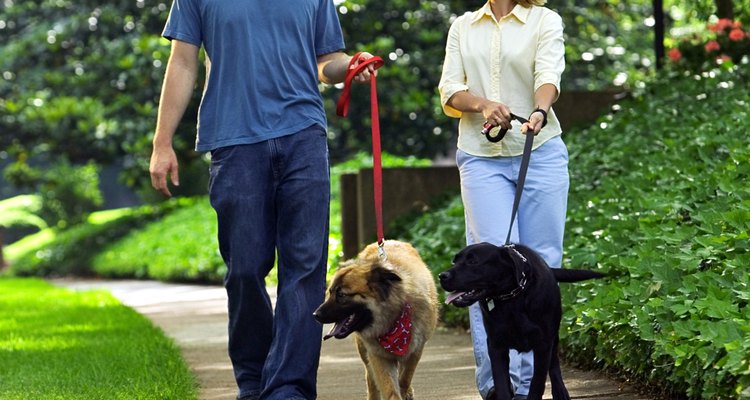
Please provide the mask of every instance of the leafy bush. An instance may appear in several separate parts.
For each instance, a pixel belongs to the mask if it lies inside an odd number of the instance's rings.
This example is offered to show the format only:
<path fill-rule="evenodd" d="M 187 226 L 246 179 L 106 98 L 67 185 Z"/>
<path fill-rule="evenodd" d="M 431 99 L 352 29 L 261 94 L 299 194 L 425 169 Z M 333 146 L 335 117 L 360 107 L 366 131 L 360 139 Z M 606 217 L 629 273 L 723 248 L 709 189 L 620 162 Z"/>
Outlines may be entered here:
<path fill-rule="evenodd" d="M 71 275 L 88 276 L 93 275 L 91 260 L 99 252 L 111 243 L 127 234 L 134 229 L 158 218 L 177 208 L 183 207 L 194 202 L 189 199 L 167 201 L 159 205 L 151 205 L 130 209 L 103 211 L 92 214 L 85 223 L 81 223 L 68 229 L 48 228 L 14 243 L 8 247 L 8 256 L 11 265 L 10 273 L 19 276 L 64 276 Z"/>
<path fill-rule="evenodd" d="M 329 271 L 333 271 L 343 255 L 343 249 L 341 227 L 340 178 L 343 174 L 350 173 L 354 173 L 363 168 L 372 168 L 373 164 L 372 154 L 365 152 L 359 152 L 346 161 L 339 163 L 332 167 L 331 172 L 331 190 L 329 256 L 328 261 Z M 431 161 L 427 159 L 412 157 L 399 157 L 384 152 L 381 156 L 381 163 L 384 168 L 402 167 L 406 166 L 411 167 L 427 166 L 431 165 Z"/>
<path fill-rule="evenodd" d="M 69 162 L 61 160 L 49 169 L 33 168 L 24 163 L 16 163 L 9 166 L 5 173 L 6 178 L 17 186 L 36 190 L 40 193 L 41 203 L 38 214 L 48 225 L 63 228 L 84 221 L 89 213 L 96 210 L 103 202 L 99 186 L 98 168 L 95 163 L 90 162 L 82 166 L 73 166 Z"/>
<path fill-rule="evenodd" d="M 41 208 L 41 200 L 39 196 L 35 195 L 21 195 L 0 201 L 0 229 L 4 228 L 19 227 L 33 227 L 39 230 L 47 227 L 46 222 L 37 215 Z"/>
<path fill-rule="evenodd" d="M 420 215 L 409 215 L 398 219 L 392 227 L 394 237 L 412 244 L 419 252 L 424 261 L 436 278 L 439 273 L 451 268 L 451 261 L 456 253 L 465 246 L 465 236 L 464 209 L 460 196 L 456 194 L 446 193 L 443 198 L 435 199 L 430 208 Z M 467 309 L 444 304 L 445 294 L 444 290 L 438 290 L 441 318 L 441 322 L 448 326 L 468 328 L 469 322 Z"/>
<path fill-rule="evenodd" d="M 103 277 L 156 279 L 171 281 L 192 281 L 222 283 L 226 268 L 218 251 L 216 217 L 206 196 L 189 199 L 171 200 L 156 206 L 148 206 L 131 209 L 94 213 L 88 222 L 67 230 L 60 231 L 46 230 L 9 247 L 9 253 L 15 261 L 11 272 L 21 275 L 95 275 Z M 331 173 L 331 231 L 329 239 L 329 272 L 333 272 L 342 255 L 341 238 L 341 216 L 339 178 L 342 174 L 373 166 L 371 155 L 363 152 L 333 167 Z M 384 153 L 382 159 L 383 167 L 414 166 L 425 166 L 430 164 L 429 160 L 407 157 L 398 157 Z M 269 277 L 269 282 L 275 282 L 275 271 Z"/>
<path fill-rule="evenodd" d="M 705 31 L 696 32 L 688 36 L 677 39 L 675 45 L 668 51 L 668 56 L 677 69 L 686 69 L 695 72 L 713 69 L 717 64 L 731 68 L 732 65 L 749 62 L 747 58 L 750 53 L 750 30 L 745 30 L 740 22 L 727 19 L 720 19 L 715 23 L 709 23 Z"/>
<path fill-rule="evenodd" d="M 646 383 L 657 385 L 666 393 L 686 394 L 690 399 L 733 399 L 750 397 L 750 301 L 748 264 L 750 260 L 750 190 L 746 183 L 750 174 L 750 151 L 744 134 L 750 122 L 748 83 L 749 68 L 716 69 L 699 75 L 673 75 L 651 85 L 648 89 L 620 107 L 620 113 L 601 119 L 599 125 L 569 136 L 571 188 L 566 245 L 566 264 L 573 267 L 601 268 L 613 274 L 611 280 L 564 286 L 566 312 L 561 337 L 569 358 L 582 363 L 620 370 Z"/>
<path fill-rule="evenodd" d="M 131 230 L 125 237 L 112 243 L 93 256 L 91 263 L 93 272 L 100 276 L 119 278 L 145 278 L 170 281 L 196 281 L 222 283 L 226 268 L 218 250 L 216 216 L 209 203 L 207 197 L 203 196 L 194 200 L 192 204 L 175 211 L 155 222 L 138 229 Z"/>

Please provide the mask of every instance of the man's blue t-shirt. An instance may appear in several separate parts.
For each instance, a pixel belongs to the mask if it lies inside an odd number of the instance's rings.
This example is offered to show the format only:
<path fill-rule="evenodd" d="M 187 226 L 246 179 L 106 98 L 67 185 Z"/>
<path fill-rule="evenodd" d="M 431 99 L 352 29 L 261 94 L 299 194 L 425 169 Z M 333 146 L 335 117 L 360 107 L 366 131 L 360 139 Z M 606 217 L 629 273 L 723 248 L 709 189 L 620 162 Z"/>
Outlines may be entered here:
<path fill-rule="evenodd" d="M 210 61 L 210 68 L 199 111 L 196 150 L 207 151 L 226 146 L 254 143 L 294 133 L 316 124 L 326 129 L 326 118 L 321 95 L 318 87 L 317 56 L 344 49 L 344 41 L 336 11 L 331 0 L 174 0 L 163 34 L 166 38 L 203 46 Z"/>

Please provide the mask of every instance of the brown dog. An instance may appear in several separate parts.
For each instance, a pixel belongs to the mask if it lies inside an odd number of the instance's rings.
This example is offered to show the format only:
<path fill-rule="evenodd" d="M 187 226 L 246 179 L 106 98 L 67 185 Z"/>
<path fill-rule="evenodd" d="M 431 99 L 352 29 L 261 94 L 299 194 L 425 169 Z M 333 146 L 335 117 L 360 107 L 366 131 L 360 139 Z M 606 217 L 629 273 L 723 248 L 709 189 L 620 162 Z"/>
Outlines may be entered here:
<path fill-rule="evenodd" d="M 358 351 L 365 366 L 368 389 L 368 400 L 392 400 L 413 399 L 412 378 L 426 342 L 434 331 L 437 321 L 437 292 L 433 277 L 416 250 L 408 243 L 389 240 L 384 243 L 385 258 L 379 257 L 377 244 L 368 245 L 355 259 L 343 263 L 332 279 L 326 300 L 313 314 L 320 323 L 335 323 L 334 327 L 324 338 L 344 338 L 353 332 Z"/>

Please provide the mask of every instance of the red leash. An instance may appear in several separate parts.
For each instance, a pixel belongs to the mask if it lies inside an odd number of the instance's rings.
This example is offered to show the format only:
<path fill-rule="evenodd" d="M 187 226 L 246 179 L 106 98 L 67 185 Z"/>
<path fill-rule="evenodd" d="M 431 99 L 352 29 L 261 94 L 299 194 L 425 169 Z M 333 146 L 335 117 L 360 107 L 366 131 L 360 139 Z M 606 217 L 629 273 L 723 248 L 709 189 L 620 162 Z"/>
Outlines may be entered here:
<path fill-rule="evenodd" d="M 380 138 L 379 113 L 378 106 L 376 84 L 376 75 L 372 73 L 370 79 L 371 106 L 373 161 L 374 202 L 378 243 L 382 252 L 384 241 L 382 210 L 382 168 Z M 356 53 L 350 61 L 341 96 L 337 103 L 337 115 L 342 116 L 347 116 L 350 98 L 351 83 L 355 76 L 367 68 L 371 63 L 375 70 L 385 64 L 381 57 L 376 56 L 366 59 L 361 56 L 361 53 Z M 356 62 L 360 63 L 356 66 L 352 66 Z"/>

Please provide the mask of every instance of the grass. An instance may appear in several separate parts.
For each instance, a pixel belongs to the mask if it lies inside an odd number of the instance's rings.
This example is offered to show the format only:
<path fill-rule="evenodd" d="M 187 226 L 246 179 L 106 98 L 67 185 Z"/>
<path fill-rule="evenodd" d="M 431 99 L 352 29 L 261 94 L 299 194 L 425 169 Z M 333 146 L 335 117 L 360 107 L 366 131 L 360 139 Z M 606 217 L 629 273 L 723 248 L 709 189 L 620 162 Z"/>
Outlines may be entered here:
<path fill-rule="evenodd" d="M 104 291 L 76 292 L 55 287 L 38 279 L 6 279 L 0 279 L 0 355 L 0 398 L 7 400 L 22 399 L 196 399 L 197 385 L 174 343 L 144 317 L 123 305 Z"/>

